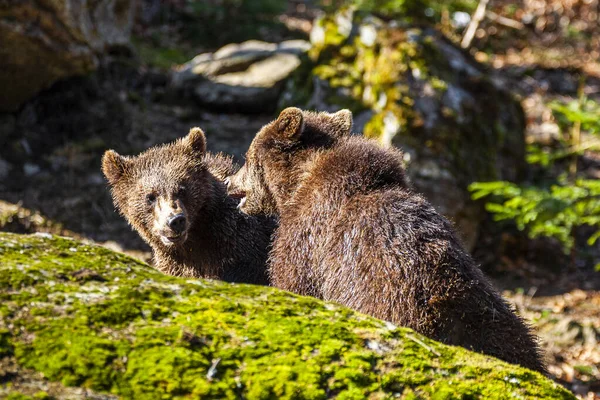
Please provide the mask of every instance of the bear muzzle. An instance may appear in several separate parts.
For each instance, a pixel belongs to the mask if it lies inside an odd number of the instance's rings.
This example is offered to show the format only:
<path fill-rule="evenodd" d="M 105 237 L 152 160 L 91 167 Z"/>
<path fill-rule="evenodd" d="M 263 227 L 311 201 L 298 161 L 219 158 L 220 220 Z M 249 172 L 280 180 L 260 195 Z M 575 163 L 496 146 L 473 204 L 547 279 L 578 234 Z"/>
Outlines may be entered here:
<path fill-rule="evenodd" d="M 189 223 L 184 213 L 178 213 L 176 214 L 169 215 L 157 231 L 158 236 L 163 244 L 168 246 L 181 244 L 186 241 L 188 234 Z"/>
<path fill-rule="evenodd" d="M 170 216 L 167 220 L 167 224 L 170 229 L 175 233 L 178 235 L 182 234 L 186 229 L 187 225 L 187 221 L 185 216 L 182 212 L 178 214 Z"/>

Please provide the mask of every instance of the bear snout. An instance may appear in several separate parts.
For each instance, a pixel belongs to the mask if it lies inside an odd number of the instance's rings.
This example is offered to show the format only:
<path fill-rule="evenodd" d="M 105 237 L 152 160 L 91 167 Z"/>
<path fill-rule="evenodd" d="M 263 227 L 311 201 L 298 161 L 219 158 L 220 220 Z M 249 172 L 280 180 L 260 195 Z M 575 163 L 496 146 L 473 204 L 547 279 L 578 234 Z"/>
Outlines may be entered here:
<path fill-rule="evenodd" d="M 164 245 L 169 246 L 183 244 L 187 239 L 188 231 L 190 226 L 185 209 L 181 206 L 173 206 L 164 201 L 159 200 L 156 212 L 154 226 L 154 231 L 156 235 Z"/>
<path fill-rule="evenodd" d="M 167 219 L 167 226 L 175 233 L 179 235 L 180 234 L 184 232 L 186 228 L 187 222 L 185 215 L 183 213 L 179 213 L 171 216 Z"/>

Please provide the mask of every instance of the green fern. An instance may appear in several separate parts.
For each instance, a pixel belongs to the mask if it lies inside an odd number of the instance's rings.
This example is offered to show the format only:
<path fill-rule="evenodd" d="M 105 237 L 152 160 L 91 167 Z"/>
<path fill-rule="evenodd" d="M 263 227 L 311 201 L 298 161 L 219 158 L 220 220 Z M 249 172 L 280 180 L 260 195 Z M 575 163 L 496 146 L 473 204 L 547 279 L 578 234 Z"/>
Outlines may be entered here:
<path fill-rule="evenodd" d="M 562 245 L 565 252 L 570 252 L 574 245 L 574 230 L 578 227 L 586 225 L 595 228 L 587 240 L 588 245 L 593 245 L 600 237 L 600 180 L 579 178 L 576 170 L 563 173 L 548 184 L 520 185 L 505 181 L 472 183 L 469 187 L 473 200 L 487 198 L 486 210 L 491 213 L 496 221 L 513 220 L 518 228 L 526 231 L 531 238 L 542 237 L 550 237 L 558 240 Z M 560 165 L 554 163 L 566 158 L 577 157 L 587 150 L 600 150 L 600 105 L 595 102 L 583 98 L 566 104 L 558 103 L 550 103 L 555 118 L 564 132 L 573 126 L 573 133 L 577 128 L 577 135 L 573 134 L 562 138 L 557 148 L 550 149 L 532 145 L 528 147 L 527 162 L 545 167 Z M 590 138 L 584 143 L 579 143 L 579 132 L 587 132 Z M 600 263 L 595 268 L 600 271 Z M 577 136 L 577 141 L 572 140 Z"/>

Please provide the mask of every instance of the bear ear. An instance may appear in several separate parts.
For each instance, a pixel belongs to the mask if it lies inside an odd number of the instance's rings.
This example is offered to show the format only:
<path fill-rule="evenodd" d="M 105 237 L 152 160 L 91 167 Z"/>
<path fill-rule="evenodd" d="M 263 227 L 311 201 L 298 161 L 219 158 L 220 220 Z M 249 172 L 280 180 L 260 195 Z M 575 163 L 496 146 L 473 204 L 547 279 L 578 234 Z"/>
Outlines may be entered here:
<path fill-rule="evenodd" d="M 280 114 L 275 123 L 275 126 L 278 134 L 282 137 L 288 139 L 293 139 L 298 137 L 302 132 L 304 128 L 304 122 L 302 110 L 298 108 L 294 107 L 290 107 L 283 110 Z"/>
<path fill-rule="evenodd" d="M 353 119 L 352 112 L 347 109 L 343 109 L 331 115 L 331 120 L 334 126 L 334 133 L 339 137 L 350 135 L 352 130 L 353 123 Z"/>
<path fill-rule="evenodd" d="M 129 162 L 127 158 L 120 155 L 113 150 L 107 150 L 103 156 L 102 161 L 102 170 L 110 185 L 113 185 L 119 181 L 127 170 Z"/>
<path fill-rule="evenodd" d="M 206 152 L 206 138 L 204 132 L 199 127 L 191 128 L 187 136 L 183 138 L 184 145 L 191 147 L 194 151 L 202 154 Z"/>

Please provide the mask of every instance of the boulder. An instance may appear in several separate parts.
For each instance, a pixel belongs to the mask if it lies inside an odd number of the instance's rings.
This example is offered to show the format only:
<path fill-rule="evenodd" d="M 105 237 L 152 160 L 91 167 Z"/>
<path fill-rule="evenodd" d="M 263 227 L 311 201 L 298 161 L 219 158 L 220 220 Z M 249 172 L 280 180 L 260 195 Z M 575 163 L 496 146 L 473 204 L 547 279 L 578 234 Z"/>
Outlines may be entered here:
<path fill-rule="evenodd" d="M 64 0 L 9 0 L 0 3 L 0 68 L 0 86 L 2 90 L 0 97 L 0 111 L 12 112 L 18 109 L 21 104 L 57 80 L 76 75 L 82 75 L 94 70 L 98 62 L 97 55 L 103 53 L 111 46 L 123 46 L 128 44 L 130 32 L 132 28 L 135 0 L 100 0 L 96 1 Z"/>
<path fill-rule="evenodd" d="M 277 44 L 258 41 L 249 41 L 238 44 L 229 44 L 214 53 L 200 54 L 173 73 L 172 86 L 175 92 L 183 92 L 196 100 L 200 105 L 219 110 L 246 112 L 269 112 L 275 109 L 284 83 L 300 64 L 300 57 L 310 46 L 308 42 L 301 40 L 290 40 Z"/>
<path fill-rule="evenodd" d="M 460 348 L 442 345 L 407 329 L 365 316 L 338 305 L 295 295 L 272 288 L 165 276 L 139 261 L 104 248 L 46 234 L 26 235 L 0 233 L 0 398 L 50 398 L 139 399 L 143 398 L 268 399 L 460 398 L 575 399 L 568 391 L 538 373 Z"/>
<path fill-rule="evenodd" d="M 311 34 L 312 47 L 304 64 L 289 81 L 281 98 L 280 108 L 292 105 L 313 109 L 334 111 L 342 107 L 350 108 L 355 113 L 355 130 L 378 140 L 385 146 L 396 145 L 404 150 L 410 176 L 415 186 L 444 214 L 455 222 L 468 247 L 473 247 L 478 233 L 479 222 L 484 214 L 481 205 L 471 201 L 467 187 L 472 181 L 517 180 L 524 165 L 524 115 L 520 105 L 507 88 L 469 55 L 439 33 L 425 25 L 415 25 L 399 18 L 379 18 L 370 12 L 348 7 L 334 14 L 325 15 L 317 21 Z"/>

